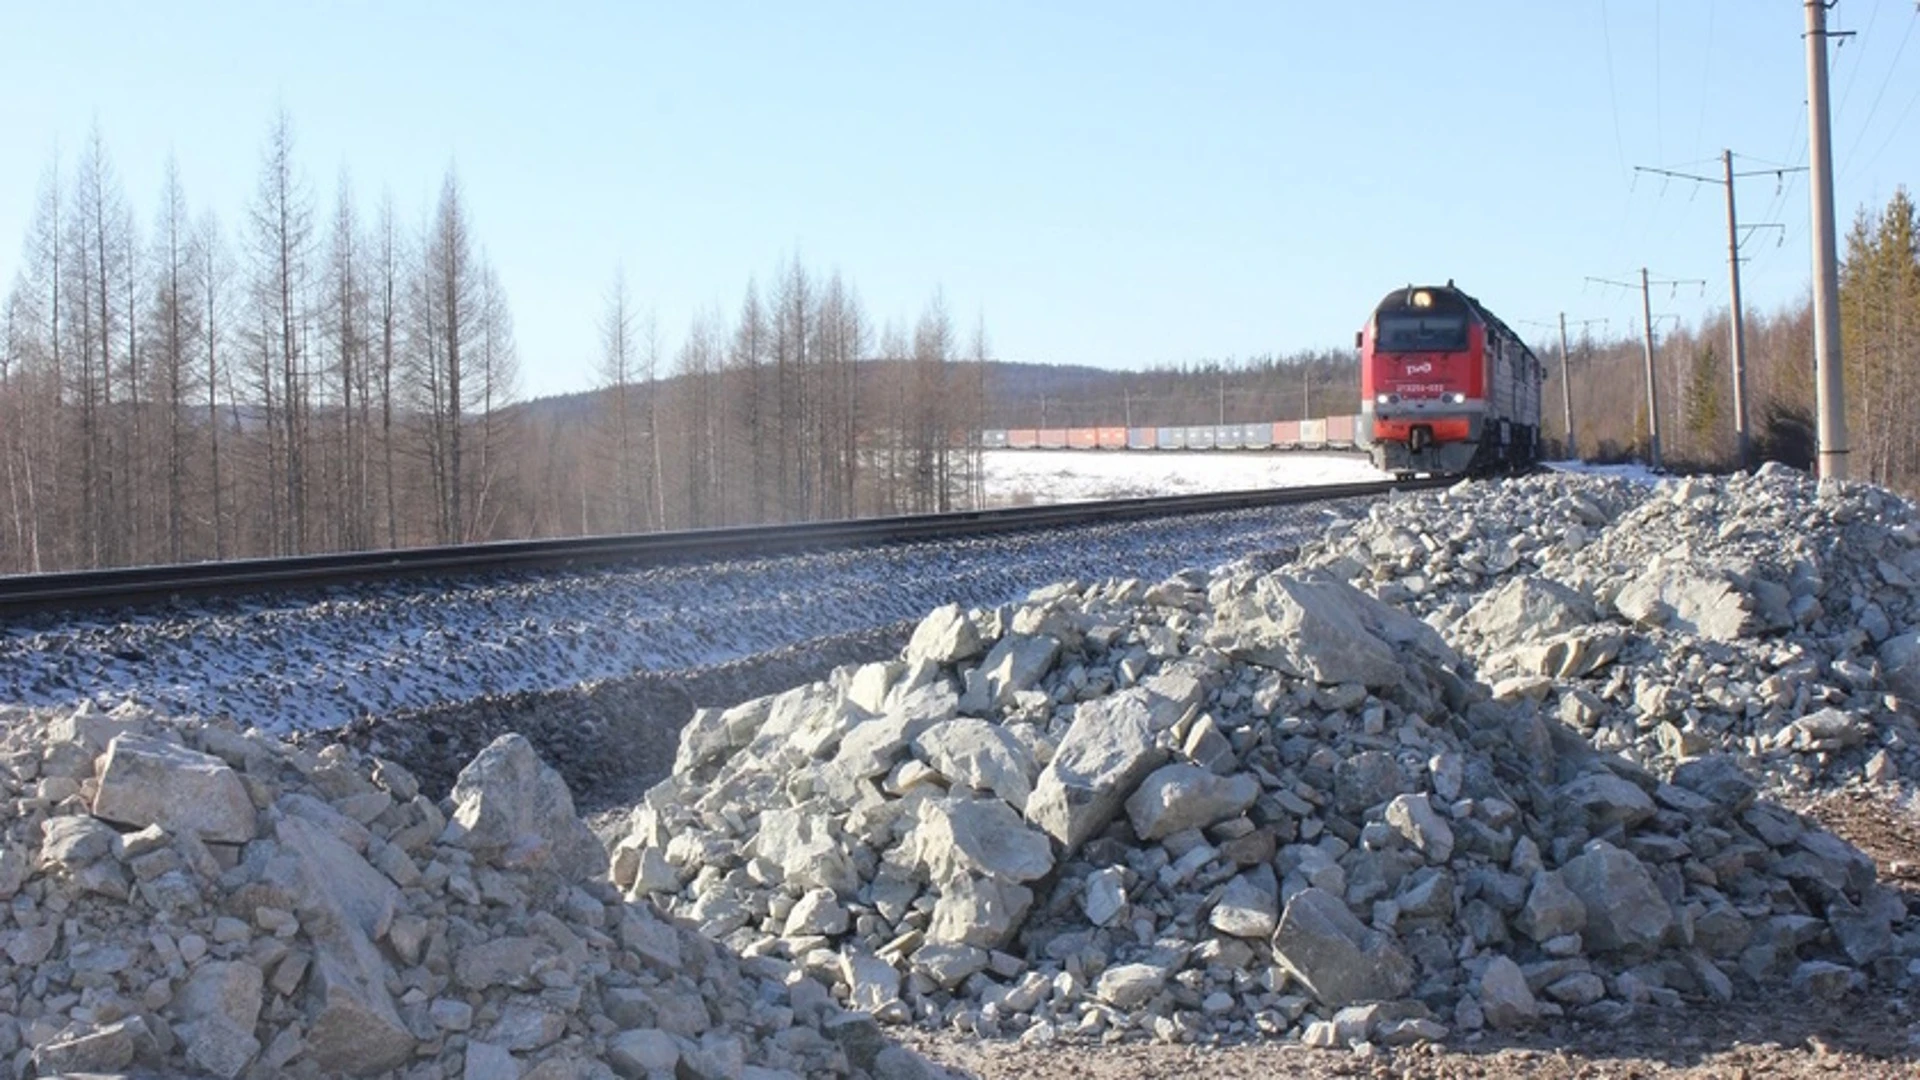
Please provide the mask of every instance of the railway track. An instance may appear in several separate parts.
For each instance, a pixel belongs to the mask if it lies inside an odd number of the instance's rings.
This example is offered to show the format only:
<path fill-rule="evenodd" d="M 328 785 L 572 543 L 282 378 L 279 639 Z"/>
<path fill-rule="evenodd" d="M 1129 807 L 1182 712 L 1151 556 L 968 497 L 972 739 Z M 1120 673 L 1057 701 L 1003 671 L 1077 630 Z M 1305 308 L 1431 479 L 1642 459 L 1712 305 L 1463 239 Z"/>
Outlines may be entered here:
<path fill-rule="evenodd" d="M 161 606 L 217 597 L 295 593 L 338 586 L 405 579 L 440 579 L 507 572 L 568 570 L 617 565 L 634 566 L 707 561 L 727 557 L 777 555 L 806 550 L 849 549 L 919 540 L 966 537 L 1128 520 L 1310 503 L 1448 486 L 1455 480 L 1432 478 L 1168 496 L 770 526 L 733 527 L 661 533 L 491 543 L 26 575 L 0 576 L 0 620 L 50 612 L 75 612 Z"/>

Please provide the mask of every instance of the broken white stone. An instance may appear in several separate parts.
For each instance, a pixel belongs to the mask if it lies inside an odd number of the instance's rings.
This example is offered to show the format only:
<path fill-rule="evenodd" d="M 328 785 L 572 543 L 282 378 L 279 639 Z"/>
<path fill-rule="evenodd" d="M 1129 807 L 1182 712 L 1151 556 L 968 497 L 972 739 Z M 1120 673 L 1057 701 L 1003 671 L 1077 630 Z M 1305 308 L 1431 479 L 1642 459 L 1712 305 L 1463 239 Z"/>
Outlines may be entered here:
<path fill-rule="evenodd" d="M 1206 826 L 1244 812 L 1262 792 L 1259 782 L 1251 773 L 1222 777 L 1205 768 L 1183 762 L 1163 766 L 1147 776 L 1125 804 L 1136 833 L 1144 840 L 1157 840 L 1182 830 Z"/>
<path fill-rule="evenodd" d="M 138 827 L 158 824 L 172 834 L 189 833 L 207 840 L 241 844 L 253 839 L 256 832 L 255 808 L 237 774 L 222 760 L 161 739 L 137 734 L 115 735 L 108 747 L 92 809 L 96 817 Z"/>
<path fill-rule="evenodd" d="M 449 796 L 454 805 L 452 820 L 466 830 L 466 843 L 471 848 L 503 852 L 511 865 L 550 870 L 569 881 L 588 880 L 605 875 L 609 865 L 606 849 L 575 813 L 571 796 L 560 774 L 540 760 L 529 742 L 517 733 L 499 736 L 461 771 Z"/>
<path fill-rule="evenodd" d="M 1155 735 L 1152 691 L 1138 687 L 1076 706 L 1075 717 L 1048 766 L 1042 771 L 1026 809 L 1026 818 L 1062 844 L 1069 853 L 1112 820 L 1124 800 L 1147 774 L 1162 762 L 1167 754 Z"/>

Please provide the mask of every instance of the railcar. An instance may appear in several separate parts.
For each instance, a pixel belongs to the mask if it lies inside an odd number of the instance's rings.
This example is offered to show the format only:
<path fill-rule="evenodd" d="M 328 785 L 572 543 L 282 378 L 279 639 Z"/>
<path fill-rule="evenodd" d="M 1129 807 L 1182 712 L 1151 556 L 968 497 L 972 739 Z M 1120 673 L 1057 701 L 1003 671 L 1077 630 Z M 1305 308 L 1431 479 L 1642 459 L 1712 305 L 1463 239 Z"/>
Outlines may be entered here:
<path fill-rule="evenodd" d="M 1537 461 L 1544 368 L 1526 344 L 1486 307 L 1449 281 L 1445 286 L 1410 286 L 1388 293 L 1356 336 L 1361 358 L 1361 411 L 1355 440 L 1367 449 L 1376 468 L 1403 477 L 1415 474 L 1459 475 L 1517 471 Z"/>

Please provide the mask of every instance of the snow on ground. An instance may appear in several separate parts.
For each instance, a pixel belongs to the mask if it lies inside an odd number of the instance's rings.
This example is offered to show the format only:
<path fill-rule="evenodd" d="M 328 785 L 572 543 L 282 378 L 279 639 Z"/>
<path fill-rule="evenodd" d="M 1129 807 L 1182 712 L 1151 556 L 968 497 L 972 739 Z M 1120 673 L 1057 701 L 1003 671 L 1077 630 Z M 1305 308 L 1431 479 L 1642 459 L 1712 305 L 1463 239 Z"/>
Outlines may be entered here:
<path fill-rule="evenodd" d="M 1359 453 L 1272 451 L 1132 451 L 1002 450 L 984 452 L 988 500 L 995 505 L 1069 502 L 1144 496 L 1367 482 L 1389 478 Z"/>
<path fill-rule="evenodd" d="M 1617 464 L 1599 464 L 1576 460 L 1544 461 L 1542 466 L 1552 471 L 1575 473 L 1616 478 L 1644 485 L 1652 485 L 1663 479 L 1662 475 L 1653 471 L 1642 463 L 1632 462 Z"/>

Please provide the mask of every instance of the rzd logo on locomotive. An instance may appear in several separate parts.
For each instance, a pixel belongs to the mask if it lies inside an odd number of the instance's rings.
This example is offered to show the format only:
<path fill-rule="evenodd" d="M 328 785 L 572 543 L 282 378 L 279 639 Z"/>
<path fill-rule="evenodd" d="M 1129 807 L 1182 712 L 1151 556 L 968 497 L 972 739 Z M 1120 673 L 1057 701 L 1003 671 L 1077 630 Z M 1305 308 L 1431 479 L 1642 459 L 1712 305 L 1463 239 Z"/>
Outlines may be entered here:
<path fill-rule="evenodd" d="M 1405 369 L 1405 374 L 1409 376 L 1427 374 L 1433 373 L 1434 367 L 1433 363 L 1429 361 L 1415 364 L 1409 364 Z"/>

